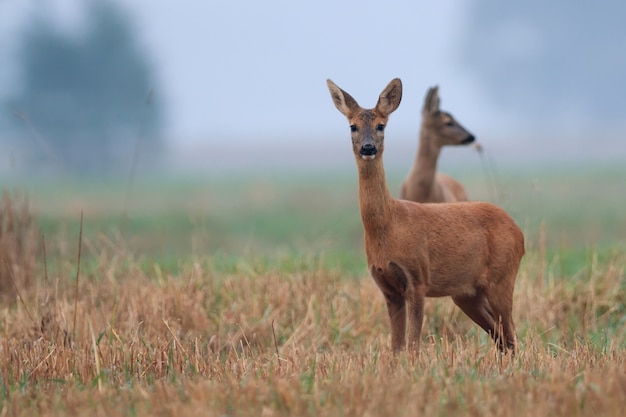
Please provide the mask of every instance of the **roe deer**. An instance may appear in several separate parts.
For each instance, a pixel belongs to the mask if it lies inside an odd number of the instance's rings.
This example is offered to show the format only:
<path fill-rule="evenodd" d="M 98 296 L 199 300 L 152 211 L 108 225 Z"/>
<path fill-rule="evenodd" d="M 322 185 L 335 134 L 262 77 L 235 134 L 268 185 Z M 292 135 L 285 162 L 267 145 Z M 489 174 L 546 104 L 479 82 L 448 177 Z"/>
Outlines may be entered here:
<path fill-rule="evenodd" d="M 517 273 L 524 251 L 524 237 L 522 231 L 505 211 L 491 203 L 479 202 L 464 202 L 449 204 L 423 204 L 392 198 L 387 186 L 382 156 L 384 149 L 384 131 L 390 114 L 397 109 L 401 101 L 402 87 L 400 79 L 393 79 L 380 95 L 374 109 L 364 109 L 347 93 L 328 80 L 327 84 L 336 108 L 347 117 L 350 126 L 353 150 L 358 171 L 358 191 L 368 268 L 385 299 L 391 326 L 392 349 L 396 352 L 405 348 L 405 331 L 408 312 L 408 333 L 409 347 L 417 352 L 419 347 L 425 297 L 451 296 L 457 306 L 492 337 L 501 351 L 508 349 L 515 351 L 516 337 L 512 313 L 513 290 Z"/>
<path fill-rule="evenodd" d="M 467 195 L 462 185 L 448 175 L 436 171 L 438 158 L 443 146 L 452 145 L 463 145 L 473 143 L 476 138 L 456 121 L 450 113 L 440 110 L 440 102 L 437 85 L 428 90 L 422 111 L 422 120 L 418 151 L 415 161 L 407 177 L 402 184 L 401 193 L 401 199 L 419 202 L 430 202 L 435 203 L 448 202 L 467 201 Z"/>

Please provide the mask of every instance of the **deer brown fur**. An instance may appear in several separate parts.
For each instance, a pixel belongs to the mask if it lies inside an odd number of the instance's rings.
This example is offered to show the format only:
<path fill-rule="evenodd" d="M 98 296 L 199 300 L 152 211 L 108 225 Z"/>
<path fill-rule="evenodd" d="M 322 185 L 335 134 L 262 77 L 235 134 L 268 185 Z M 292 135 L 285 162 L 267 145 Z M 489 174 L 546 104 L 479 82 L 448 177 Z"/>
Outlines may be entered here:
<path fill-rule="evenodd" d="M 426 95 L 422 112 L 422 120 L 418 150 L 415 161 L 401 187 L 401 198 L 407 200 L 418 202 L 431 202 L 435 203 L 467 201 L 467 195 L 463 187 L 460 183 L 444 173 L 437 172 L 437 161 L 443 146 L 465 145 L 474 142 L 475 137 L 462 126 L 450 113 L 440 110 L 440 100 L 437 86 L 429 89 Z"/>
<path fill-rule="evenodd" d="M 380 95 L 375 109 L 362 109 L 352 97 L 329 80 L 327 82 L 334 104 L 347 118 L 351 128 L 352 145 L 358 171 L 359 202 L 369 271 L 385 298 L 391 325 L 391 341 L 394 352 L 406 347 L 405 333 L 408 319 L 408 339 L 410 349 L 418 350 L 423 319 L 425 297 L 451 296 L 456 305 L 494 339 L 501 350 L 515 349 L 516 337 L 512 313 L 513 292 L 516 276 L 524 250 L 524 237 L 520 229 L 504 210 L 490 203 L 478 202 L 465 202 L 450 204 L 422 204 L 393 198 L 387 187 L 382 157 L 384 150 L 384 132 L 389 116 L 401 104 L 402 86 L 400 79 L 393 79 Z"/>

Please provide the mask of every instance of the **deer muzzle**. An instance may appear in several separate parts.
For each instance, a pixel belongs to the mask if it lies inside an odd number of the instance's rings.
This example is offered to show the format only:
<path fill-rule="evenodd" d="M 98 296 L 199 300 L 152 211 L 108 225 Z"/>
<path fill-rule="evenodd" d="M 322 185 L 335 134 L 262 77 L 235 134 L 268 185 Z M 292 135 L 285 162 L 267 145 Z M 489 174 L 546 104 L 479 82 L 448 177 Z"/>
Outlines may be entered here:
<path fill-rule="evenodd" d="M 475 141 L 475 136 L 471 134 L 465 138 L 461 143 L 462 144 L 469 144 Z"/>
<path fill-rule="evenodd" d="M 376 147 L 373 143 L 366 143 L 362 145 L 359 153 L 363 159 L 374 159 L 374 158 L 378 151 Z"/>

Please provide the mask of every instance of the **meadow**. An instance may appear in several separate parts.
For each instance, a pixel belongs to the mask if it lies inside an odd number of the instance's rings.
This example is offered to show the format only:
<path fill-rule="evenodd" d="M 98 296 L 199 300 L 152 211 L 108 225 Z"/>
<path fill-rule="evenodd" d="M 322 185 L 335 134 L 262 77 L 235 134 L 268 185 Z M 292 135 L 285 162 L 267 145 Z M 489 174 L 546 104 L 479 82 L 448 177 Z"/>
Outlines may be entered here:
<path fill-rule="evenodd" d="M 525 231 L 527 250 L 515 285 L 514 314 L 521 351 L 515 356 L 498 354 L 490 339 L 446 299 L 428 299 L 420 355 L 391 355 L 387 315 L 382 296 L 367 272 L 354 171 L 291 174 L 271 172 L 140 179 L 129 189 L 126 181 L 44 180 L 8 183 L 0 208 L 0 284 L 2 305 L 0 327 L 0 416 L 90 416 L 447 416 L 624 415 L 626 400 L 626 167 L 600 164 L 595 166 L 501 172 L 494 186 L 480 171 L 463 178 L 472 199 L 493 201 L 503 206 Z M 403 173 L 388 174 L 389 185 L 396 195 Z"/>

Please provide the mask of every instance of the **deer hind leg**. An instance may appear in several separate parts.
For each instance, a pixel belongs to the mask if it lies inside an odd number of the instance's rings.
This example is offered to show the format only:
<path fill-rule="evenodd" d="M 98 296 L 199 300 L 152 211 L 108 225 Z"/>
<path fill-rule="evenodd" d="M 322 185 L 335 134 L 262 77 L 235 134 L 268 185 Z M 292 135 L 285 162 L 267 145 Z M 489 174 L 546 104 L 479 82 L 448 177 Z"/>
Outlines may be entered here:
<path fill-rule="evenodd" d="M 466 296 L 452 297 L 455 304 L 471 319 L 487 332 L 497 345 L 500 351 L 505 352 L 507 348 L 515 352 L 515 330 L 511 315 L 511 303 L 502 302 L 501 297 L 490 297 L 482 291 L 473 296 Z"/>
<path fill-rule="evenodd" d="M 495 331 L 493 334 L 494 339 L 498 345 L 499 349 L 504 352 L 509 349 L 515 354 L 516 346 L 516 337 L 515 326 L 512 317 L 512 303 L 513 289 L 506 285 L 502 285 L 491 289 L 487 295 L 488 300 L 493 312 L 495 320 Z"/>
<path fill-rule="evenodd" d="M 515 324 L 513 323 L 512 310 L 513 291 L 502 287 L 494 287 L 489 291 L 479 290 L 474 296 L 461 296 L 452 298 L 455 304 L 471 319 L 490 335 L 502 353 L 510 348 L 515 354 Z"/>
<path fill-rule="evenodd" d="M 472 320 L 477 324 L 493 338 L 495 335 L 495 317 L 492 309 L 484 293 L 480 292 L 472 296 L 461 296 L 453 297 L 454 303 Z"/>

